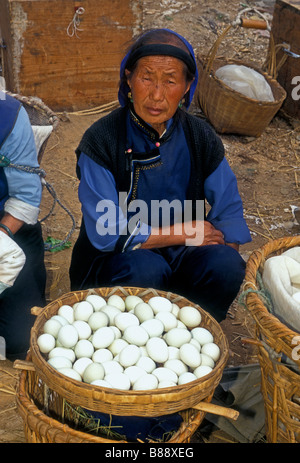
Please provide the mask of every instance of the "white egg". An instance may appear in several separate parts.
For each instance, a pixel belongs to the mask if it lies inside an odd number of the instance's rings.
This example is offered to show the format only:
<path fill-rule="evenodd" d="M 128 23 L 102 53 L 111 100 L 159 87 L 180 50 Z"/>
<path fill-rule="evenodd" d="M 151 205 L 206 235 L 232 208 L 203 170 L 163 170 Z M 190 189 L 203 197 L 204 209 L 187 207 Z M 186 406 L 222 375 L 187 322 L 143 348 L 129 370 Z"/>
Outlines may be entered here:
<path fill-rule="evenodd" d="M 171 313 L 173 313 L 177 319 L 178 315 L 180 309 L 178 305 L 174 303 L 172 303 L 172 306 Z"/>
<path fill-rule="evenodd" d="M 212 370 L 213 369 L 209 366 L 205 365 L 201 365 L 197 367 L 193 372 L 197 378 L 200 378 L 205 376 L 211 372 Z"/>
<path fill-rule="evenodd" d="M 59 308 L 58 313 L 58 315 L 63 317 L 64 318 L 68 321 L 68 323 L 72 324 L 74 320 L 74 312 L 73 307 L 72 307 L 69 305 L 63 305 Z"/>
<path fill-rule="evenodd" d="M 171 381 L 165 380 L 160 382 L 159 383 L 157 387 L 158 389 L 165 388 L 173 387 L 177 385 L 177 383 Z"/>
<path fill-rule="evenodd" d="M 200 365 L 201 361 L 201 358 L 200 353 L 196 347 L 189 343 L 186 343 L 181 346 L 179 350 L 180 359 L 187 365 L 193 369 Z"/>
<path fill-rule="evenodd" d="M 138 359 L 141 357 L 141 353 L 139 347 L 134 345 L 129 345 L 124 348 L 124 350 L 123 348 L 119 354 L 119 361 L 121 365 L 125 368 L 129 366 L 131 366 L 137 363 Z"/>
<path fill-rule="evenodd" d="M 156 319 L 150 319 L 143 322 L 142 322 L 141 326 L 146 330 L 150 338 L 151 337 L 157 337 L 161 336 L 164 330 L 164 326 L 162 322 L 160 320 Z"/>
<path fill-rule="evenodd" d="M 186 329 L 187 329 L 187 327 L 182 321 L 178 319 L 177 322 L 177 328 Z"/>
<path fill-rule="evenodd" d="M 137 379 L 133 385 L 132 389 L 137 391 L 140 390 L 149 390 L 156 389 L 158 385 L 158 381 L 156 377 L 154 375 L 146 373 L 146 374 Z"/>
<path fill-rule="evenodd" d="M 63 317 L 59 315 L 53 315 L 55 316 L 51 317 L 52 320 L 56 320 L 60 322 L 62 326 L 69 324 L 69 322 Z"/>
<path fill-rule="evenodd" d="M 210 368 L 214 368 L 215 364 L 214 360 L 209 356 L 205 354 L 204 355 L 201 351 L 201 365 L 206 365 L 212 367 Z"/>
<path fill-rule="evenodd" d="M 50 334 L 54 337 L 57 338 L 58 334 L 59 331 L 62 326 L 60 322 L 57 320 L 51 318 L 45 322 L 43 329 L 44 333 Z"/>
<path fill-rule="evenodd" d="M 220 348 L 215 343 L 211 342 L 203 345 L 202 348 L 201 352 L 211 357 L 215 362 L 219 359 L 220 355 Z"/>
<path fill-rule="evenodd" d="M 196 375 L 190 372 L 183 372 L 179 377 L 178 381 L 178 385 L 186 384 L 187 383 L 193 381 L 197 379 Z"/>
<path fill-rule="evenodd" d="M 114 320 L 117 315 L 122 313 L 119 309 L 115 307 L 110 305 L 105 305 L 107 306 L 103 306 L 100 311 L 106 313 L 109 318 L 109 324 L 112 325 L 114 324 Z"/>
<path fill-rule="evenodd" d="M 142 356 L 148 356 L 148 352 L 147 351 L 146 346 L 138 346 L 140 347 L 141 355 Z"/>
<path fill-rule="evenodd" d="M 142 323 L 145 322 L 144 321 L 152 319 L 154 316 L 153 310 L 149 304 L 142 302 L 136 305 L 133 312 L 138 318 L 141 324 Z"/>
<path fill-rule="evenodd" d="M 158 296 L 154 296 L 149 299 L 148 303 L 151 307 L 154 313 L 155 314 L 156 314 L 161 311 L 164 311 L 171 312 L 172 308 L 172 304 L 170 300 L 164 297 Z"/>
<path fill-rule="evenodd" d="M 83 374 L 83 381 L 87 383 L 91 383 L 92 381 L 104 379 L 104 376 L 105 372 L 103 367 L 100 363 L 93 362 L 86 367 Z"/>
<path fill-rule="evenodd" d="M 111 373 L 105 376 L 105 381 L 107 381 L 111 386 L 113 388 L 121 390 L 129 390 L 131 385 L 130 380 L 130 379 L 126 374 L 119 372 L 121 373 Z"/>
<path fill-rule="evenodd" d="M 74 319 L 77 320 L 82 320 L 87 322 L 93 311 L 94 310 L 92 304 L 85 300 L 86 301 L 82 301 L 77 304 L 74 310 Z"/>
<path fill-rule="evenodd" d="M 123 333 L 125 329 L 130 326 L 138 326 L 139 324 L 139 320 L 133 313 L 123 312 L 122 312 L 115 317 L 114 322 L 115 326 L 120 329 Z"/>
<path fill-rule="evenodd" d="M 129 344 L 126 339 L 118 338 L 120 339 L 115 339 L 109 347 L 108 345 L 108 348 L 111 352 L 113 356 L 115 356 L 119 354 L 123 348 L 124 348 Z"/>
<path fill-rule="evenodd" d="M 201 346 L 199 342 L 200 341 L 198 341 L 194 338 L 193 338 L 190 340 L 190 344 L 196 347 L 199 352 L 201 352 Z"/>
<path fill-rule="evenodd" d="M 123 372 L 124 369 L 120 363 L 114 360 L 110 360 L 102 363 L 105 373 L 105 375 L 107 375 L 111 373 L 116 373 Z"/>
<path fill-rule="evenodd" d="M 72 368 L 62 368 L 58 370 L 59 372 L 60 373 L 68 377 L 78 381 L 82 381 L 82 379 L 79 373 L 77 372 Z"/>
<path fill-rule="evenodd" d="M 137 360 L 136 366 L 141 368 L 147 372 L 147 373 L 151 373 L 156 367 L 156 363 L 152 359 L 147 356 L 141 356 L 138 361 Z"/>
<path fill-rule="evenodd" d="M 123 337 L 128 343 L 134 344 L 138 346 L 144 346 L 147 342 L 149 338 L 149 335 L 147 331 L 141 326 L 129 326 L 124 330 Z"/>
<path fill-rule="evenodd" d="M 213 342 L 213 336 L 209 330 L 203 327 L 196 327 L 191 330 L 192 337 L 196 339 L 200 344 L 202 346 L 207 343 Z"/>
<path fill-rule="evenodd" d="M 69 325 L 62 326 L 58 334 L 58 340 L 63 347 L 70 348 L 74 347 L 78 341 L 79 337 L 78 333 L 76 329 L 73 325 Z"/>
<path fill-rule="evenodd" d="M 100 363 L 101 363 L 112 360 L 113 359 L 113 355 L 111 351 L 106 348 L 101 348 L 96 350 L 95 350 L 92 357 L 93 362 Z"/>
<path fill-rule="evenodd" d="M 155 369 L 154 369 L 152 373 L 152 374 L 156 376 L 159 382 L 164 381 L 171 381 L 175 383 L 177 383 L 178 379 L 178 377 L 176 373 L 172 370 L 167 368 L 168 367 L 159 367 Z"/>
<path fill-rule="evenodd" d="M 110 388 L 112 387 L 107 381 L 103 380 L 95 380 L 90 383 L 92 385 L 93 385 L 101 387 L 105 387 Z"/>
<path fill-rule="evenodd" d="M 164 331 L 166 332 L 176 327 L 177 327 L 177 323 L 178 321 L 174 314 L 170 313 L 172 312 L 167 312 L 161 311 L 156 314 L 155 319 L 157 319 L 161 321 L 163 323 L 164 327 Z"/>
<path fill-rule="evenodd" d="M 110 346 L 114 340 L 115 339 L 115 335 L 113 331 L 110 327 L 101 327 L 94 332 L 91 339 L 95 349 L 106 348 Z"/>
<path fill-rule="evenodd" d="M 147 342 L 146 346 L 149 357 L 153 360 L 158 363 L 164 363 L 168 358 L 168 347 L 166 343 L 162 338 L 156 337 L 151 337 Z"/>
<path fill-rule="evenodd" d="M 74 353 L 75 351 L 76 358 L 86 357 L 91 358 L 94 352 L 94 348 L 93 343 L 86 339 L 82 339 L 78 341 L 74 348 Z"/>
<path fill-rule="evenodd" d="M 48 355 L 48 359 L 56 357 L 64 357 L 68 359 L 73 363 L 75 360 L 75 354 L 73 350 L 73 349 L 62 347 L 56 347 L 50 351 Z"/>
<path fill-rule="evenodd" d="M 187 366 L 182 360 L 178 359 L 169 359 L 164 363 L 164 367 L 168 368 L 170 370 L 174 371 L 178 377 L 183 373 L 188 371 L 188 367 Z"/>
<path fill-rule="evenodd" d="M 125 302 L 126 310 L 128 311 L 134 309 L 137 304 L 140 303 L 144 302 L 143 299 L 138 296 L 134 295 L 129 295 L 125 298 Z"/>
<path fill-rule="evenodd" d="M 46 333 L 42 333 L 37 339 L 37 343 L 39 348 L 42 353 L 48 353 L 53 349 L 54 349 L 56 342 L 55 338 L 53 335 Z"/>
<path fill-rule="evenodd" d="M 122 337 L 122 333 L 121 332 L 116 326 L 112 325 L 110 325 L 110 327 L 113 331 L 115 334 L 115 339 L 118 339 Z"/>
<path fill-rule="evenodd" d="M 81 357 L 75 361 L 73 365 L 73 369 L 78 373 L 79 373 L 82 378 L 83 376 L 83 374 L 88 365 L 92 364 L 93 362 L 91 358 L 85 357 Z"/>
<path fill-rule="evenodd" d="M 142 376 L 145 375 L 145 370 L 142 368 L 136 365 L 134 365 L 127 367 L 124 371 L 124 373 L 129 377 L 131 384 L 132 386 L 136 380 Z"/>
<path fill-rule="evenodd" d="M 49 359 L 48 358 L 48 363 L 54 368 L 58 370 L 58 369 L 63 368 L 72 368 L 72 363 L 68 358 L 64 357 L 54 357 Z"/>
<path fill-rule="evenodd" d="M 77 320 L 73 322 L 72 327 L 73 325 L 76 329 L 77 330 L 79 339 L 87 339 L 91 336 L 92 332 L 90 325 L 85 321 L 81 320 Z"/>
<path fill-rule="evenodd" d="M 168 346 L 169 355 L 168 357 L 169 361 L 171 359 L 179 359 L 179 348 L 172 346 Z"/>
<path fill-rule="evenodd" d="M 180 309 L 178 316 L 179 319 L 190 329 L 197 327 L 200 324 L 201 320 L 201 314 L 195 307 L 189 306 L 185 306 Z"/>
<path fill-rule="evenodd" d="M 190 331 L 186 329 L 176 328 L 172 329 L 166 333 L 165 339 L 168 345 L 171 346 L 180 348 L 180 346 L 190 341 L 192 336 Z"/>
<path fill-rule="evenodd" d="M 117 308 L 123 312 L 125 311 L 125 303 L 121 296 L 117 295 L 111 295 L 107 300 L 107 304 L 113 306 Z"/>
<path fill-rule="evenodd" d="M 90 294 L 92 295 L 88 295 L 85 300 L 92 304 L 94 311 L 98 311 L 107 304 L 105 299 L 101 296 L 97 295 Z"/>
<path fill-rule="evenodd" d="M 99 328 L 106 326 L 108 326 L 109 322 L 109 318 L 107 314 L 105 312 L 101 311 L 97 311 L 92 313 L 87 322 L 89 325 L 92 331 L 96 331 Z"/>

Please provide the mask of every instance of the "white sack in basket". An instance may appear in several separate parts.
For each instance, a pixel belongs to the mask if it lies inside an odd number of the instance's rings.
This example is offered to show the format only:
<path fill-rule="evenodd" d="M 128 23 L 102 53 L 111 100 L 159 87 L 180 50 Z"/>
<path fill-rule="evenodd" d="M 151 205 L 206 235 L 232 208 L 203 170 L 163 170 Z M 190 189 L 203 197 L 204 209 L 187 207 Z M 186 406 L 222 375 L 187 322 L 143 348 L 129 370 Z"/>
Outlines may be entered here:
<path fill-rule="evenodd" d="M 274 308 L 274 313 L 281 321 L 292 329 L 300 332 L 300 302 L 294 299 L 293 295 L 300 292 L 300 247 L 295 247 L 286 251 L 279 256 L 272 257 L 266 260 L 262 276 L 264 286 L 269 291 Z"/>
<path fill-rule="evenodd" d="M 275 100 L 270 86 L 263 75 L 253 69 L 243 65 L 235 65 L 226 65 L 219 68 L 215 73 L 216 77 L 223 81 L 229 87 L 250 98 L 261 101 L 268 101 L 273 102 Z"/>

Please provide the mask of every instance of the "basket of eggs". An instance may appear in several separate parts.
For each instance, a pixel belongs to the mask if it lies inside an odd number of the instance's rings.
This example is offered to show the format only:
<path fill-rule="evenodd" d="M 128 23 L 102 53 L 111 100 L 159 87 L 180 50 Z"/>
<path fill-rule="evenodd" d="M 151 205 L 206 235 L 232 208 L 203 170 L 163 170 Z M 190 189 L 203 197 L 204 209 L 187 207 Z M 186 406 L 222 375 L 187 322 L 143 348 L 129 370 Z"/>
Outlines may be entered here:
<path fill-rule="evenodd" d="M 179 295 L 149 288 L 123 287 L 114 287 L 71 292 L 52 302 L 44 308 L 33 308 L 32 311 L 37 317 L 31 333 L 30 349 L 27 362 L 15 366 L 22 369 L 17 401 L 20 412 L 27 424 L 28 407 L 37 407 L 34 411 L 35 420 L 41 418 L 41 408 L 45 407 L 46 395 L 51 402 L 51 406 L 58 421 L 59 434 L 66 434 L 66 426 L 63 422 L 62 410 L 66 409 L 65 404 L 98 414 L 119 417 L 150 419 L 163 416 L 168 418 L 178 414 L 181 418 L 181 423 L 169 442 L 188 442 L 208 411 L 237 420 L 238 412 L 211 403 L 214 392 L 221 379 L 229 355 L 227 340 L 219 324 L 202 308 Z M 85 439 L 94 441 L 101 438 L 83 433 Z M 54 425 L 48 421 L 53 418 L 43 416 L 52 430 Z M 34 396 L 41 396 L 36 401 Z M 83 435 L 77 437 L 82 441 Z"/>

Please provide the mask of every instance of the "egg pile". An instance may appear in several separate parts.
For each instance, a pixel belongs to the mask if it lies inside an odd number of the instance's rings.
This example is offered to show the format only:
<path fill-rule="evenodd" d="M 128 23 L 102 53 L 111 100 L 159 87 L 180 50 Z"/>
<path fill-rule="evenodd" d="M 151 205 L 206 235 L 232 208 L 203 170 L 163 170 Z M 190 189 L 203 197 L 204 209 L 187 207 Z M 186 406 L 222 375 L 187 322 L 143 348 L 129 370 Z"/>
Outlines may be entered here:
<path fill-rule="evenodd" d="M 101 295 L 91 294 L 84 300 L 73 305 L 62 305 L 56 314 L 46 321 L 43 328 L 43 333 L 38 336 L 37 343 L 41 353 L 45 354 L 48 363 L 59 372 L 73 379 L 94 385 L 123 390 L 149 390 L 180 385 L 193 381 L 210 373 L 220 356 L 220 350 L 209 330 L 201 326 L 201 313 L 193 306 L 180 307 L 163 296 L 153 296 L 146 302 L 139 296 L 129 295 L 124 298 L 115 294 L 110 296 L 105 300 Z"/>

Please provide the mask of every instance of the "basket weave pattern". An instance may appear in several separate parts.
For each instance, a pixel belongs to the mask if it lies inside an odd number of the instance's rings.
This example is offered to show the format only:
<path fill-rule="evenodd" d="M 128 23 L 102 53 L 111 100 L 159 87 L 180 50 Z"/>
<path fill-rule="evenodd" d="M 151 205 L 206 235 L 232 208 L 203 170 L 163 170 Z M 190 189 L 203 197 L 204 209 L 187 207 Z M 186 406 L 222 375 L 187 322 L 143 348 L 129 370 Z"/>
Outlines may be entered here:
<path fill-rule="evenodd" d="M 201 325 L 210 330 L 221 350 L 221 355 L 214 369 L 204 377 L 183 385 L 148 391 L 123 391 L 114 389 L 97 387 L 76 381 L 70 378 L 66 382 L 66 377 L 49 365 L 40 351 L 37 344 L 37 338 L 43 331 L 43 326 L 47 319 L 56 314 L 60 306 L 67 304 L 71 305 L 84 299 L 92 292 L 106 298 L 113 294 L 125 297 L 131 294 L 138 295 L 146 302 L 150 297 L 159 295 L 167 298 L 181 307 L 191 304 L 188 300 L 183 297 L 167 292 L 141 288 L 116 288 L 102 288 L 93 290 L 77 291 L 66 294 L 59 299 L 48 304 L 37 318 L 32 330 L 30 350 L 33 364 L 38 375 L 47 386 L 71 403 L 88 409 L 115 415 L 140 416 L 160 416 L 166 414 L 170 414 L 191 408 L 202 401 L 211 402 L 214 391 L 221 379 L 223 371 L 228 359 L 228 342 L 218 323 L 207 313 L 198 306 L 193 304 L 201 313 L 202 317 Z"/>
<path fill-rule="evenodd" d="M 64 399 L 54 391 L 49 390 L 45 384 L 39 377 L 35 371 L 27 371 L 25 370 L 21 372 L 19 386 L 17 396 L 17 407 L 23 421 L 25 437 L 28 443 L 125 443 L 128 441 L 122 440 L 115 440 L 74 429 L 73 425 L 64 423 Z M 191 409 L 180 412 L 183 420 L 179 428 L 167 441 L 167 443 L 188 443 L 195 432 L 203 420 L 205 413 L 194 409 Z"/>
<path fill-rule="evenodd" d="M 300 245 L 300 236 L 272 240 L 258 250 L 253 252 L 248 260 L 245 279 L 245 295 L 246 305 L 256 323 L 256 343 L 258 347 L 258 354 L 262 375 L 262 392 L 264 399 L 266 423 L 266 434 L 268 442 L 275 443 L 300 443 L 300 359 L 295 358 L 295 340 L 299 338 L 300 334 L 294 331 L 285 325 L 276 317 L 269 312 L 259 294 L 260 289 L 257 277 L 258 273 L 262 274 L 264 263 L 268 257 L 279 255 L 287 249 Z"/>

